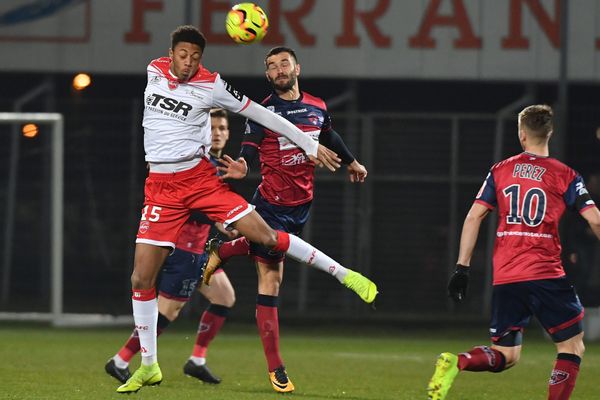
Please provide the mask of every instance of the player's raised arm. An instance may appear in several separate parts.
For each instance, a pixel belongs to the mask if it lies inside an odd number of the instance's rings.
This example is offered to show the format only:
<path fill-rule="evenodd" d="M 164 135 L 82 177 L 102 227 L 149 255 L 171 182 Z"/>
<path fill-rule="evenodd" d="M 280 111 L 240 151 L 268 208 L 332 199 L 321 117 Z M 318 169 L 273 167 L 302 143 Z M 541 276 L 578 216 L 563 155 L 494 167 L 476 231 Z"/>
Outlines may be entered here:
<path fill-rule="evenodd" d="M 293 142 L 299 147 L 314 161 L 325 166 L 333 172 L 340 167 L 341 160 L 335 152 L 320 144 L 315 141 L 309 136 L 305 134 L 298 128 L 284 118 L 268 110 L 255 102 L 251 101 L 249 105 L 244 110 L 240 111 L 240 114 L 287 138 Z"/>
<path fill-rule="evenodd" d="M 364 165 L 360 164 L 350 151 L 340 135 L 334 129 L 330 129 L 322 133 L 319 137 L 320 143 L 338 154 L 343 164 L 347 165 L 348 174 L 351 182 L 364 182 L 367 176 L 368 172 Z"/>

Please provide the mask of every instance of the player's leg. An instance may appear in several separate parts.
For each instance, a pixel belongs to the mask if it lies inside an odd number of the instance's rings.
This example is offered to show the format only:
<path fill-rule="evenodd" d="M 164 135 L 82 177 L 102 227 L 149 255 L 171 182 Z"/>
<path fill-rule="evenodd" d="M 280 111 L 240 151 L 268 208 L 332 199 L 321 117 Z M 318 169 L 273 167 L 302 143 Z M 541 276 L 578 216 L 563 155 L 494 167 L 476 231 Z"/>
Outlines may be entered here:
<path fill-rule="evenodd" d="M 258 250 L 257 262 L 258 284 L 258 290 L 256 310 L 256 317 L 257 325 L 268 367 L 270 381 L 274 390 L 283 393 L 294 391 L 294 386 L 287 374 L 279 349 L 278 295 L 280 286 L 283 278 L 283 262 L 281 253 L 273 254 L 269 257 L 268 252 Z"/>
<path fill-rule="evenodd" d="M 251 242 L 267 247 L 275 251 L 284 252 L 291 257 L 296 260 L 312 266 L 333 276 L 344 285 L 355 292 L 367 303 L 373 303 L 377 294 L 377 289 L 374 283 L 359 273 L 343 266 L 313 246 L 294 235 L 271 229 L 256 211 L 253 211 L 233 222 L 234 227 Z M 210 257 L 207 265 L 211 265 Z M 207 267 L 206 273 L 210 274 Z"/>
<path fill-rule="evenodd" d="M 346 268 L 320 251 L 296 236 L 273 230 L 253 208 L 242 197 L 235 193 L 215 176 L 204 176 L 205 181 L 212 181 L 213 188 L 208 195 L 200 194 L 185 199 L 185 204 L 191 209 L 201 210 L 213 220 L 223 222 L 225 226 L 232 224 L 237 230 L 251 242 L 282 252 L 301 262 L 311 265 L 335 277 L 344 285 L 355 292 L 367 303 L 373 303 L 377 294 L 377 289 L 374 283 L 359 273 Z M 206 265 L 204 282 L 209 285 L 210 277 L 220 263 L 211 261 L 215 252 L 211 251 Z M 194 181 L 190 181 L 190 185 L 195 185 Z"/>
<path fill-rule="evenodd" d="M 548 400 L 562 400 L 569 399 L 571 394 L 574 389 L 585 347 L 583 341 L 583 327 L 582 322 L 584 311 L 572 285 L 564 278 L 535 281 L 536 296 L 538 301 L 539 307 L 535 309 L 535 314 L 555 343 L 557 350 L 557 357 L 549 381 Z"/>
<path fill-rule="evenodd" d="M 218 376 L 214 376 L 206 364 L 206 356 L 209 345 L 214 338 L 218 333 L 223 325 L 231 309 L 235 303 L 235 291 L 223 269 L 219 269 L 214 274 L 209 287 L 201 283 L 198 290 L 210 303 L 200 318 L 196 339 L 192 354 L 184 366 L 184 374 L 191 376 L 208 383 L 218 384 L 222 381 Z"/>
<path fill-rule="evenodd" d="M 105 365 L 105 371 L 123 384 L 127 381 L 131 375 L 129 369 L 129 364 L 131 360 L 140 350 L 140 342 L 137 329 L 134 329 L 131 335 L 121 348 Z M 166 299 L 159 295 L 158 300 L 158 305 L 159 313 L 157 323 L 157 336 L 159 336 L 176 317 L 184 303 L 179 302 Z M 165 300 L 172 304 L 166 305 L 162 304 Z M 171 316 L 170 318 L 165 315 Z"/>
<path fill-rule="evenodd" d="M 435 371 L 428 385 L 428 400 L 441 400 L 445 399 L 457 375 L 461 371 L 482 372 L 480 371 L 500 372 L 512 366 L 519 360 L 522 341 L 522 330 L 528 323 L 531 316 L 526 299 L 526 288 L 522 288 L 520 284 L 494 285 L 492 301 L 492 317 L 490 325 L 490 333 L 492 341 L 492 346 L 477 346 L 468 351 L 459 354 L 445 353 L 440 354 L 436 363 Z"/>
<path fill-rule="evenodd" d="M 145 243 L 137 243 L 134 260 L 134 270 L 131 278 L 132 286 L 132 306 L 135 325 L 138 333 L 142 358 L 141 367 L 122 385 L 117 388 L 117 392 L 122 393 L 136 392 L 144 385 L 156 385 L 162 383 L 162 375 L 157 360 L 157 346 L 156 338 L 157 334 L 158 312 L 155 284 L 157 275 L 170 249 Z"/>
<path fill-rule="evenodd" d="M 583 341 L 584 332 L 581 332 L 575 336 L 562 342 L 556 343 L 557 353 L 557 358 L 554 365 L 549 382 L 549 400 L 566 400 L 570 398 L 571 394 L 574 389 L 581 362 L 585 349 Z"/>

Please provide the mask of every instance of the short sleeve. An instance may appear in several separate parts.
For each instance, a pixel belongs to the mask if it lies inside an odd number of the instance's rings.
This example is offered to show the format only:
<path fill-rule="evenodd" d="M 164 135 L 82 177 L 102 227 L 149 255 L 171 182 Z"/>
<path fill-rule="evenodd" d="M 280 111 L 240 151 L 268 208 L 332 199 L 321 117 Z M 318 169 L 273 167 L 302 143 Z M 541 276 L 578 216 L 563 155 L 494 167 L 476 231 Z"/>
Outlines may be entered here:
<path fill-rule="evenodd" d="M 497 201 L 495 183 L 492 172 L 490 171 L 484 181 L 476 197 L 475 202 L 479 203 L 490 209 L 494 209 L 497 205 Z"/>
<path fill-rule="evenodd" d="M 586 187 L 583 179 L 580 175 L 576 175 L 575 177 L 568 186 L 566 191 L 563 196 L 566 206 L 571 209 L 576 211 L 581 212 L 590 207 L 595 206 L 595 202 L 591 197 Z"/>

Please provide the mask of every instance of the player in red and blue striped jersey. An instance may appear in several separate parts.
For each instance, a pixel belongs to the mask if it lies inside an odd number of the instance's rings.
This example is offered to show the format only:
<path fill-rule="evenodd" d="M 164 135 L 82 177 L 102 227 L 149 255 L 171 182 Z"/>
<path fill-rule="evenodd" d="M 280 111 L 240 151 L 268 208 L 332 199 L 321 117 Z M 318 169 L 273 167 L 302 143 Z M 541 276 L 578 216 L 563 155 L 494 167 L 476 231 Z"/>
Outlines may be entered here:
<path fill-rule="evenodd" d="M 247 172 L 247 164 L 259 156 L 262 180 L 251 202 L 259 213 L 272 228 L 295 234 L 299 233 L 307 221 L 313 196 L 315 163 L 309 160 L 299 147 L 281 135 L 252 121 L 248 121 L 238 162 L 229 159 L 223 163 L 224 178 L 243 178 Z M 284 47 L 277 47 L 269 51 L 265 59 L 266 75 L 273 88 L 273 93 L 262 102 L 263 106 L 288 120 L 303 131 L 306 135 L 335 151 L 347 167 L 351 182 L 364 182 L 367 175 L 367 169 L 358 162 L 332 127 L 331 120 L 324 101 L 300 90 L 298 80 L 300 69 L 294 50 Z M 256 262 L 258 274 L 257 323 L 267 361 L 270 379 L 274 390 L 280 392 L 289 392 L 295 389 L 288 377 L 279 351 L 278 302 L 279 287 L 282 281 L 284 253 L 273 251 L 263 246 L 251 244 L 243 237 L 209 249 L 210 258 L 205 271 L 205 283 L 210 279 L 211 270 L 231 257 L 237 255 L 252 255 Z M 354 290 L 348 279 L 357 273 L 348 269 L 341 269 L 337 263 L 330 263 L 324 271 L 336 277 L 341 283 Z M 307 253 L 308 264 L 313 264 L 316 254 Z M 375 297 L 361 297 L 369 304 Z"/>
<path fill-rule="evenodd" d="M 580 175 L 572 169 L 559 161 L 549 157 L 549 141 L 553 131 L 552 109 L 545 105 L 532 105 L 520 112 L 518 121 L 519 139 L 524 152 L 495 164 L 491 169 L 465 220 L 462 232 L 457 268 L 448 285 L 449 295 L 459 302 L 466 296 L 471 259 L 482 220 L 494 209 L 498 209 L 498 223 L 493 260 L 493 292 L 490 331 L 492 346 L 479 346 L 458 355 L 443 353 L 439 356 L 434 374 L 428 386 L 429 399 L 438 400 L 444 399 L 456 375 L 462 370 L 500 372 L 515 365 L 521 354 L 522 332 L 532 316 L 536 317 L 555 343 L 557 350 L 557 357 L 549 382 L 548 400 L 568 400 L 574 388 L 584 350 L 582 321 L 584 310 L 573 287 L 567 279 L 561 263 L 561 246 L 558 234 L 559 220 L 567 208 L 578 212 L 589 224 L 596 236 L 600 239 L 600 212 L 591 198 Z"/>

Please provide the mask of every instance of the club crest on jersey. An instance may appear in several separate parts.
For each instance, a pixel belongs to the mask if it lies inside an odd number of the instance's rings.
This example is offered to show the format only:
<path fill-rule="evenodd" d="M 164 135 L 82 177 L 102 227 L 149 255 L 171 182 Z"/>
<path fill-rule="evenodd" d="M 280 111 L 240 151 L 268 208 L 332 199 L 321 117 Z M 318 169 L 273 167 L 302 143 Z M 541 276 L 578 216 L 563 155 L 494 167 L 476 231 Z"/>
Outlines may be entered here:
<path fill-rule="evenodd" d="M 156 75 L 152 77 L 149 83 L 150 84 L 155 85 L 160 83 L 161 79 L 161 77 L 157 75 Z"/>
<path fill-rule="evenodd" d="M 179 82 L 170 80 L 168 82 L 168 86 L 170 90 L 175 90 L 179 86 Z"/>

